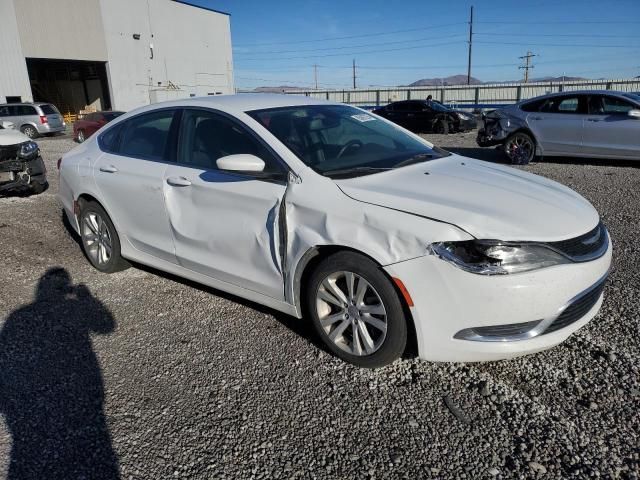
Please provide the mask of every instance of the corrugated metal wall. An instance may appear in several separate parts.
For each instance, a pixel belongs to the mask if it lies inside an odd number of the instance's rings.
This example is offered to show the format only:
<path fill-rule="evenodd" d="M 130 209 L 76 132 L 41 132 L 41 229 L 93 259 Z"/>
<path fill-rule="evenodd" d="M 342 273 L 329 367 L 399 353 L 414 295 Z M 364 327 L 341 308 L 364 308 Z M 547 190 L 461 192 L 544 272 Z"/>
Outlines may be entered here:
<path fill-rule="evenodd" d="M 164 98 L 175 98 L 222 93 L 234 93 L 233 66 L 229 16 L 171 0 L 0 0 L 0 56 L 2 63 L 0 70 L 0 102 L 4 102 L 6 96 L 20 96 L 24 100 L 33 100 L 25 58 L 76 60 L 106 62 L 112 108 L 127 110 Z"/>
<path fill-rule="evenodd" d="M 356 105 L 384 105 L 390 102 L 411 99 L 426 99 L 429 94 L 435 99 L 444 103 L 456 105 L 509 104 L 522 100 L 553 92 L 592 89 L 606 89 L 633 92 L 640 92 L 640 77 L 629 79 L 611 79 L 576 81 L 527 83 L 489 84 L 468 86 L 416 87 L 373 89 L 308 91 L 304 92 L 296 91 L 284 92 L 290 94 L 303 94 L 308 96 Z"/>
<path fill-rule="evenodd" d="M 206 95 L 210 93 L 233 93 L 233 72 L 229 16 L 176 2 L 165 0 L 100 0 L 108 53 L 108 73 L 111 85 L 114 108 L 126 110 L 165 98 L 188 97 L 192 95 Z M 141 35 L 139 39 L 133 39 L 133 33 Z M 167 94 L 161 93 L 164 87 Z"/>
<path fill-rule="evenodd" d="M 25 59 L 22 51 L 13 0 L 0 0 L 0 58 L 2 62 L 0 69 L 0 103 L 6 102 L 6 96 L 18 96 L 27 101 L 32 100 L 31 92 Z"/>
<path fill-rule="evenodd" d="M 107 51 L 99 6 L 99 0 L 57 0 L 53 1 L 33 0 L 14 0 L 16 16 L 18 25 L 23 56 L 29 58 L 38 58 L 101 61 L 107 61 Z"/>

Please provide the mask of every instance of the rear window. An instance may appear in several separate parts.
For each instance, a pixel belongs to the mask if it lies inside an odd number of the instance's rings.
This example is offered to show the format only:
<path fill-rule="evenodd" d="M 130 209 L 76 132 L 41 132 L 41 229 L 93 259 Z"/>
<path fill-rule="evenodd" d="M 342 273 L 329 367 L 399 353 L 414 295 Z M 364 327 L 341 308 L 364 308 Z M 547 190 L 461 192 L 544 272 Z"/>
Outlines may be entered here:
<path fill-rule="evenodd" d="M 45 105 L 40 105 L 40 109 L 41 109 L 44 115 L 48 115 L 59 114 L 58 110 L 52 105 L 48 104 L 43 104 Z"/>

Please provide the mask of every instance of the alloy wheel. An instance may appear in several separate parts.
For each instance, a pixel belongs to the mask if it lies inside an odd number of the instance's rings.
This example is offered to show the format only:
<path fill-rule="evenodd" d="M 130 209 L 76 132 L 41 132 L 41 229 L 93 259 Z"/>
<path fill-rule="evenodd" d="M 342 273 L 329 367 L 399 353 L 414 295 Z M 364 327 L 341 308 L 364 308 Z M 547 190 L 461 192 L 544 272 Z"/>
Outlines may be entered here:
<path fill-rule="evenodd" d="M 352 355 L 359 356 L 366 356 L 374 353 L 383 345 L 387 332 L 387 312 L 379 294 L 368 281 L 359 275 L 348 271 L 340 271 L 328 275 L 320 284 L 316 293 L 316 309 L 321 326 L 330 341 L 342 350 Z"/>
<path fill-rule="evenodd" d="M 527 135 L 517 134 L 510 138 L 505 147 L 506 152 L 513 164 L 527 164 L 532 158 L 535 147 L 531 139 Z"/>
<path fill-rule="evenodd" d="M 107 264 L 111 258 L 112 250 L 112 241 L 108 226 L 102 217 L 97 213 L 92 211 L 85 215 L 83 221 L 83 229 L 82 233 L 87 249 L 87 253 L 96 264 L 101 265 Z"/>

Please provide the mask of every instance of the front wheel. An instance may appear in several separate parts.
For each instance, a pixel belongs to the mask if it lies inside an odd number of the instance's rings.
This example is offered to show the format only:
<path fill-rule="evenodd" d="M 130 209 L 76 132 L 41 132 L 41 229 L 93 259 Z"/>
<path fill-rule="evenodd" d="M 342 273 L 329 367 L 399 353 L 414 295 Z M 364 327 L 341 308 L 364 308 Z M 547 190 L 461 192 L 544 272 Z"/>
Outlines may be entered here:
<path fill-rule="evenodd" d="M 512 164 L 518 164 L 522 165 L 530 163 L 533 159 L 535 155 L 535 143 L 531 137 L 531 136 L 523 132 L 517 132 L 508 137 L 504 144 L 504 151 L 511 161 Z"/>
<path fill-rule="evenodd" d="M 385 366 L 400 357 L 404 350 L 407 342 L 407 325 L 401 302 L 393 285 L 377 264 L 365 256 L 351 252 L 340 252 L 323 260 L 312 274 L 307 287 L 307 307 L 316 330 L 330 351 L 343 360 L 360 367 L 373 368 Z"/>
<path fill-rule="evenodd" d="M 31 125 L 23 125 L 20 130 L 23 134 L 32 139 L 37 137 L 38 135 L 36 128 Z"/>
<path fill-rule="evenodd" d="M 439 134 L 448 134 L 450 129 L 449 126 L 449 122 L 444 119 L 440 119 L 435 122 L 433 129 L 434 133 Z"/>
<path fill-rule="evenodd" d="M 128 262 L 121 257 L 119 237 L 111 220 L 102 207 L 98 204 L 93 202 L 88 202 L 82 209 L 80 216 L 80 232 L 82 241 L 83 249 L 90 263 L 98 270 L 104 273 L 112 273 L 123 270 L 129 267 Z"/>

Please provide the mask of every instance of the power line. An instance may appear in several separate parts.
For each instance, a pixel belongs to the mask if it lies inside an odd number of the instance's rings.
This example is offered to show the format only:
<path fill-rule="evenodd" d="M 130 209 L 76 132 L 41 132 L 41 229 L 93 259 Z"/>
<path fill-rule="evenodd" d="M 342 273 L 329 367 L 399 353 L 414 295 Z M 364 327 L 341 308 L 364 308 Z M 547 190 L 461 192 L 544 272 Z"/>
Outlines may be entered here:
<path fill-rule="evenodd" d="M 236 47 L 273 45 L 294 44 L 309 43 L 358 38 L 389 35 L 400 33 L 402 33 L 439 29 L 454 26 L 464 25 L 466 22 L 458 22 L 454 23 L 444 24 L 408 29 L 382 32 L 376 32 L 364 34 L 346 36 L 336 37 L 327 37 L 318 39 L 300 40 L 293 40 L 267 43 L 261 42 L 235 45 Z"/>
<path fill-rule="evenodd" d="M 333 47 L 328 47 L 309 49 L 282 50 L 278 51 L 263 51 L 241 52 L 236 53 L 235 55 L 242 54 L 253 54 L 253 55 L 290 53 L 309 52 L 321 51 L 340 50 L 352 48 L 358 48 L 378 46 L 393 45 L 405 43 L 414 43 L 420 41 L 437 40 L 460 37 L 462 35 L 458 33 L 459 34 L 455 34 L 444 36 L 439 36 L 435 37 L 433 36 L 414 39 L 387 42 L 371 43 L 356 45 L 352 45 Z"/>
<path fill-rule="evenodd" d="M 559 44 L 546 43 L 514 42 L 500 42 L 482 41 L 478 41 L 475 43 L 486 44 L 508 45 L 529 46 L 541 46 L 564 47 L 579 47 L 602 48 L 639 48 L 640 45 L 611 45 L 589 44 L 569 44 L 565 43 Z"/>
<path fill-rule="evenodd" d="M 536 37 L 576 37 L 599 38 L 640 38 L 640 35 L 637 34 L 633 35 L 619 35 L 597 34 L 551 34 L 529 33 L 504 33 L 482 32 L 474 32 L 474 35 L 493 36 L 497 36 Z"/>
<path fill-rule="evenodd" d="M 389 49 L 380 49 L 365 51 L 361 51 L 329 54 L 306 56 L 299 56 L 275 58 L 271 60 L 275 60 L 308 59 L 341 56 L 352 56 L 355 54 L 360 55 L 364 54 L 388 52 L 393 51 L 402 51 L 407 50 L 429 48 L 447 45 L 462 44 L 467 42 L 465 41 L 457 41 L 455 42 L 450 42 L 436 43 L 428 45 L 423 45 Z M 240 61 L 264 61 L 266 58 L 244 58 Z"/>
<path fill-rule="evenodd" d="M 572 24 L 640 24 L 640 21 L 570 21 L 563 20 L 543 21 L 523 21 L 511 20 L 503 19 L 505 20 L 487 21 L 480 21 L 475 23 L 486 24 L 500 24 L 504 25 L 508 24 L 529 25 L 554 25 L 561 24 L 559 25 Z"/>

